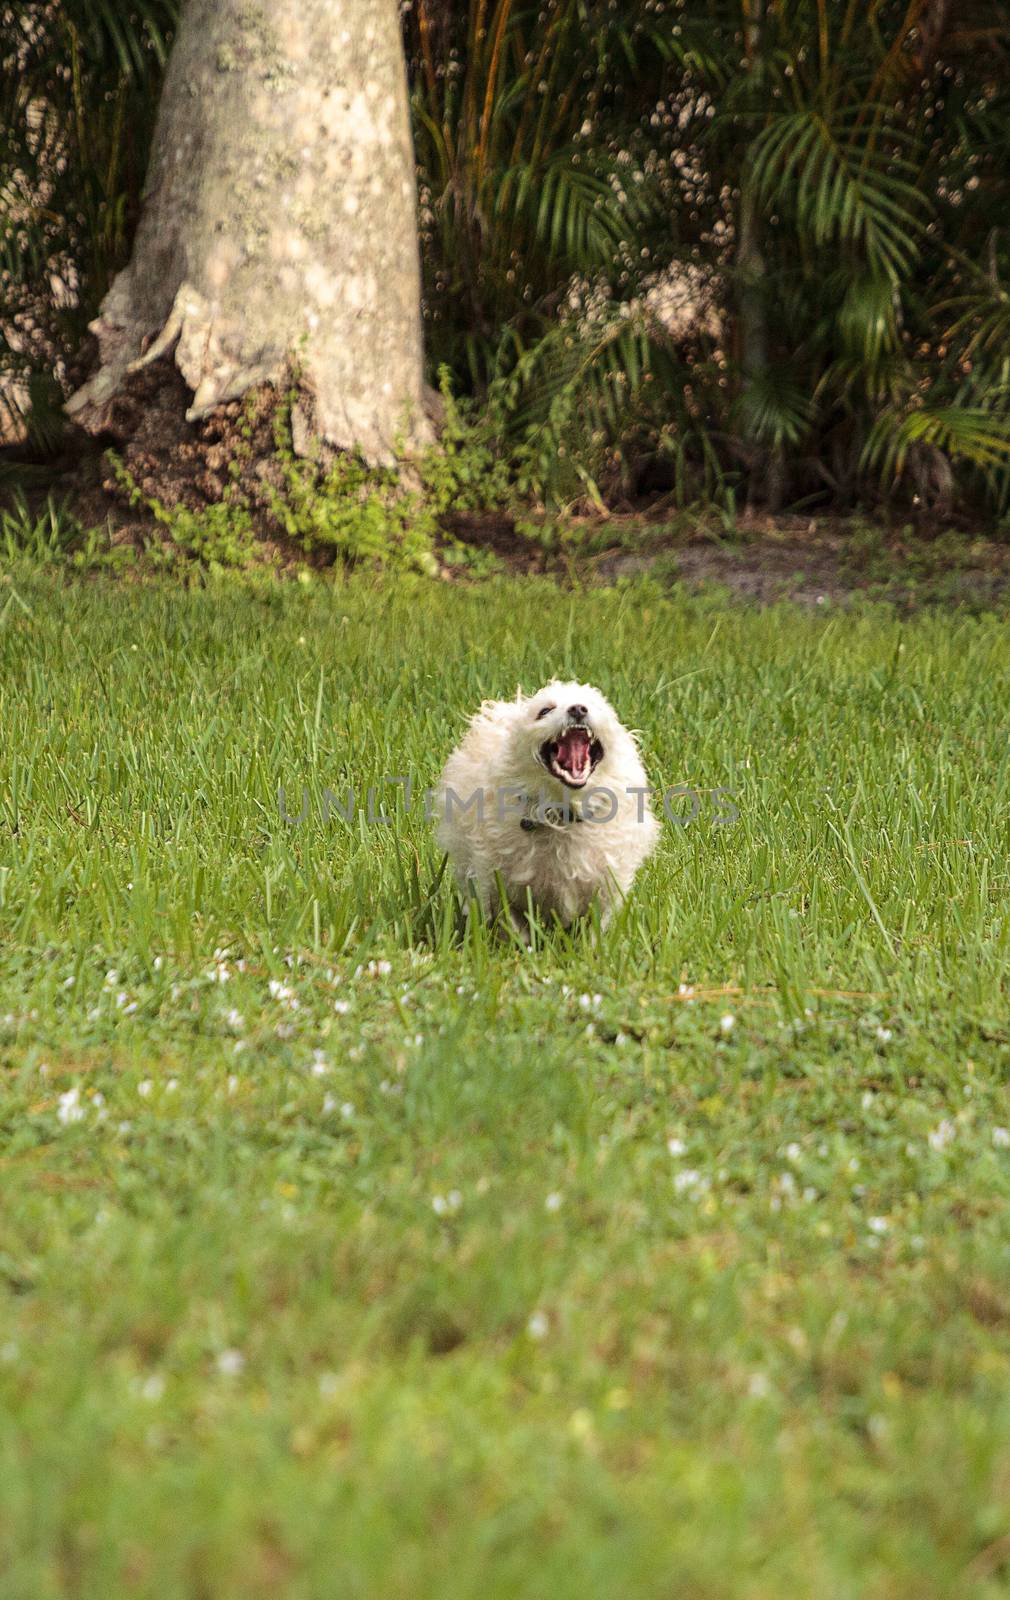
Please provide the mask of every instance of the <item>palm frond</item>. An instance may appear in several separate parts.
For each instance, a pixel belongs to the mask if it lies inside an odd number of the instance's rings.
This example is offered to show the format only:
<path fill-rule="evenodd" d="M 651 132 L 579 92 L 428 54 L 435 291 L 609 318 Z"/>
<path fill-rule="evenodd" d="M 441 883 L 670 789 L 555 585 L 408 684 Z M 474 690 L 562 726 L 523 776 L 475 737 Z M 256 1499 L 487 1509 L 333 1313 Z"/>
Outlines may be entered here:
<path fill-rule="evenodd" d="M 795 380 L 790 372 L 772 368 L 751 376 L 738 398 L 735 408 L 736 419 L 742 433 L 747 439 L 776 449 L 797 444 L 809 433 L 816 411 L 815 400 Z"/>
<path fill-rule="evenodd" d="M 1010 414 L 999 414 L 976 407 L 953 405 L 926 406 L 901 413 L 884 413 L 870 430 L 862 456 L 863 470 L 879 472 L 892 484 L 902 476 L 913 448 L 926 446 L 936 450 L 953 461 L 965 461 L 985 471 L 1006 467 L 1010 462 Z"/>
<path fill-rule="evenodd" d="M 887 109 L 859 106 L 836 111 L 833 118 L 816 106 L 774 115 L 755 141 L 751 158 L 752 178 L 765 202 L 791 210 L 812 246 L 851 245 L 859 248 L 873 273 L 897 283 L 915 265 L 930 212 L 929 201 L 917 185 L 908 136 L 891 123 Z"/>

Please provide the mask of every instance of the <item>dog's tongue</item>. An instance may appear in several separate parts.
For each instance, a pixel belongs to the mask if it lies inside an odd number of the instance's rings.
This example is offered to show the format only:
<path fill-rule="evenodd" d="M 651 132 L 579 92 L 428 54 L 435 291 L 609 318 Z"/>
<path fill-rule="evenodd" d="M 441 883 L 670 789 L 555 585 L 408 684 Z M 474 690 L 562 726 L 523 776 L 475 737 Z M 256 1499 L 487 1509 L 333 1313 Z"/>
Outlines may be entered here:
<path fill-rule="evenodd" d="M 590 760 L 590 740 L 585 728 L 571 728 L 562 733 L 557 742 L 559 764 L 572 772 L 580 772 Z"/>

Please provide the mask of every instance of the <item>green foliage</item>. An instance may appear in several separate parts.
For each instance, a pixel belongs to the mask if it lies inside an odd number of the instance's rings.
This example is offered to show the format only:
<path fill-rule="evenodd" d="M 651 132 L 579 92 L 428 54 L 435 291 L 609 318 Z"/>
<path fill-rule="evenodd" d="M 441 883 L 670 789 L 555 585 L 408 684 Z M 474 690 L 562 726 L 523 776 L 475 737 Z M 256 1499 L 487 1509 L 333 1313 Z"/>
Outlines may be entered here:
<path fill-rule="evenodd" d="M 432 570 L 431 548 L 435 525 L 423 494 L 405 487 L 402 475 L 392 468 L 372 467 L 352 451 L 339 453 L 323 466 L 318 459 L 297 457 L 291 439 L 290 416 L 296 393 L 292 389 L 278 408 L 274 421 L 274 452 L 271 477 L 279 479 L 279 486 L 268 480 L 266 486 L 271 518 L 287 539 L 308 554 L 321 552 L 345 562 L 371 561 Z"/>
<path fill-rule="evenodd" d="M 545 10 L 464 0 L 438 13 L 420 0 L 410 22 L 425 247 L 428 330 L 432 345 L 499 408 L 504 432 L 527 456 L 519 481 L 542 499 L 596 501 L 627 488 L 643 458 L 663 467 L 679 504 L 760 480 L 771 446 L 785 494 L 850 502 L 879 494 L 948 502 L 955 489 L 1002 506 L 1010 493 L 1002 445 L 1010 438 L 1005 363 L 1008 179 L 1000 153 L 1010 130 L 1010 12 L 1002 0 L 944 8 L 937 19 L 925 2 L 830 7 L 817 0 L 755 10 L 738 0 L 606 8 L 559 0 Z M 642 294 L 658 272 L 701 262 L 717 281 L 722 336 L 670 332 L 643 310 Z M 736 253 L 745 195 L 757 210 L 757 253 L 745 263 Z M 602 308 L 586 318 L 567 309 L 571 290 L 601 290 Z M 581 197 L 602 213 L 593 234 L 579 226 Z M 612 190 L 605 202 L 576 176 L 597 172 Z M 758 369 L 746 371 L 741 349 L 761 350 Z M 915 415 L 924 408 L 940 421 L 928 428 Z"/>
<path fill-rule="evenodd" d="M 501 431 L 502 416 L 494 404 L 480 408 L 474 401 L 454 395 L 449 368 L 443 364 L 438 373 L 442 410 L 437 445 L 426 452 L 420 467 L 425 502 L 436 517 L 451 511 L 477 511 L 501 506 L 512 496 L 512 477 L 508 463 L 503 454 Z"/>
<path fill-rule="evenodd" d="M 62 561 L 85 537 L 83 526 L 70 509 L 69 500 L 59 501 L 50 493 L 40 507 L 32 509 L 22 490 L 14 489 L 10 506 L 0 511 L 0 558 L 8 563 L 24 560 L 42 565 Z"/>
<path fill-rule="evenodd" d="M 956 493 L 1003 505 L 1009 491 L 1010 416 L 1006 374 L 992 358 L 1001 326 L 997 295 L 986 301 L 970 258 L 987 257 L 991 280 L 1001 281 L 1006 267 L 1005 240 L 995 231 L 1009 201 L 1005 166 L 996 159 L 995 127 L 1008 127 L 1010 12 L 1005 5 L 946 8 L 940 18 L 916 0 L 911 6 L 873 7 L 872 27 L 860 25 L 857 6 L 772 8 L 750 31 L 742 68 L 726 85 L 713 127 L 717 148 L 740 163 L 744 183 L 759 201 L 758 273 L 749 279 L 750 302 L 735 277 L 740 336 L 746 338 L 759 318 L 760 367 L 747 373 L 734 417 L 756 472 L 765 446 L 774 444 L 792 494 L 805 488 L 838 503 L 883 494 L 949 509 Z"/>
<path fill-rule="evenodd" d="M 623 142 L 654 83 L 661 59 L 634 6 L 632 20 L 569 0 L 541 9 L 513 0 L 440 5 L 420 0 L 406 12 L 421 193 L 421 231 L 429 346 L 434 364 L 448 363 L 458 381 L 466 377 L 480 388 L 500 366 L 502 335 L 507 328 L 523 348 L 548 329 L 574 275 L 620 272 L 627 244 L 650 226 L 660 238 L 660 192 Z"/>
<path fill-rule="evenodd" d="M 193 559 L 213 571 L 245 567 L 258 551 L 254 522 L 247 501 L 232 483 L 220 502 L 193 508 L 180 501 L 169 506 L 144 493 L 119 457 L 111 450 L 106 457 L 117 481 L 132 506 L 149 512 L 165 531 L 165 541 L 148 541 L 146 553 L 155 565 L 174 566 L 181 560 Z"/>
<path fill-rule="evenodd" d="M 919 253 L 921 238 L 932 213 L 929 199 L 916 182 L 919 170 L 907 152 L 915 150 L 916 140 L 900 125 L 897 108 L 860 102 L 825 111 L 819 104 L 773 114 L 754 143 L 749 159 L 750 179 L 767 206 L 778 206 L 790 214 L 796 230 L 816 248 L 851 249 L 864 259 L 869 272 L 895 285 L 905 281 Z"/>
<path fill-rule="evenodd" d="M 307 553 L 324 552 L 350 563 L 367 561 L 424 567 L 430 565 L 433 526 L 421 495 L 404 489 L 395 470 L 370 467 L 355 454 L 345 453 L 321 470 L 314 462 L 297 459 L 293 454 L 279 457 L 283 488 L 270 490 L 270 507 L 273 520 L 290 540 Z"/>

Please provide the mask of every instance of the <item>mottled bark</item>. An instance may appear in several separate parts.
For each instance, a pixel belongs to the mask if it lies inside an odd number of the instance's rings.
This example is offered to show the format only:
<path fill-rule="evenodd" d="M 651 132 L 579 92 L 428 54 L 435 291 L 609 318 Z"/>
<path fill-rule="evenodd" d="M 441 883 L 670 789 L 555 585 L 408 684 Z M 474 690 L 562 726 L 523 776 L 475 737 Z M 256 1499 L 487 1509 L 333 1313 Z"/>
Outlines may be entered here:
<path fill-rule="evenodd" d="M 94 326 L 100 349 L 100 369 L 68 403 L 69 414 L 92 432 L 112 431 L 117 398 L 131 372 L 170 354 L 192 393 L 189 421 L 295 366 L 308 399 L 295 414 L 295 445 L 308 449 L 310 433 L 339 448 L 358 447 L 370 461 L 386 461 L 427 441 L 428 427 L 423 408 L 420 300 L 414 168 L 397 0 L 187 0 L 166 75 L 142 215 L 131 262 L 110 287 Z"/>

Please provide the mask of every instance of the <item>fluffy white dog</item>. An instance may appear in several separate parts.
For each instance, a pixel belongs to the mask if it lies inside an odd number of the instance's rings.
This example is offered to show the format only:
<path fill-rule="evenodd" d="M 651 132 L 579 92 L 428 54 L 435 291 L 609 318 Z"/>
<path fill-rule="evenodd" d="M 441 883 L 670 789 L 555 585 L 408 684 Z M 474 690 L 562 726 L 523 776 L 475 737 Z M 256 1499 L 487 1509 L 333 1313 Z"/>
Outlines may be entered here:
<path fill-rule="evenodd" d="M 476 896 L 487 915 L 500 911 L 503 896 L 516 933 L 528 938 L 527 912 L 530 902 L 540 915 L 569 926 L 597 900 L 604 924 L 629 889 L 637 871 L 654 847 L 659 827 L 648 803 L 647 783 L 636 742 L 602 694 L 593 686 L 553 681 L 533 696 L 484 703 L 444 768 L 437 793 L 440 842 L 451 858 L 461 889 Z"/>

